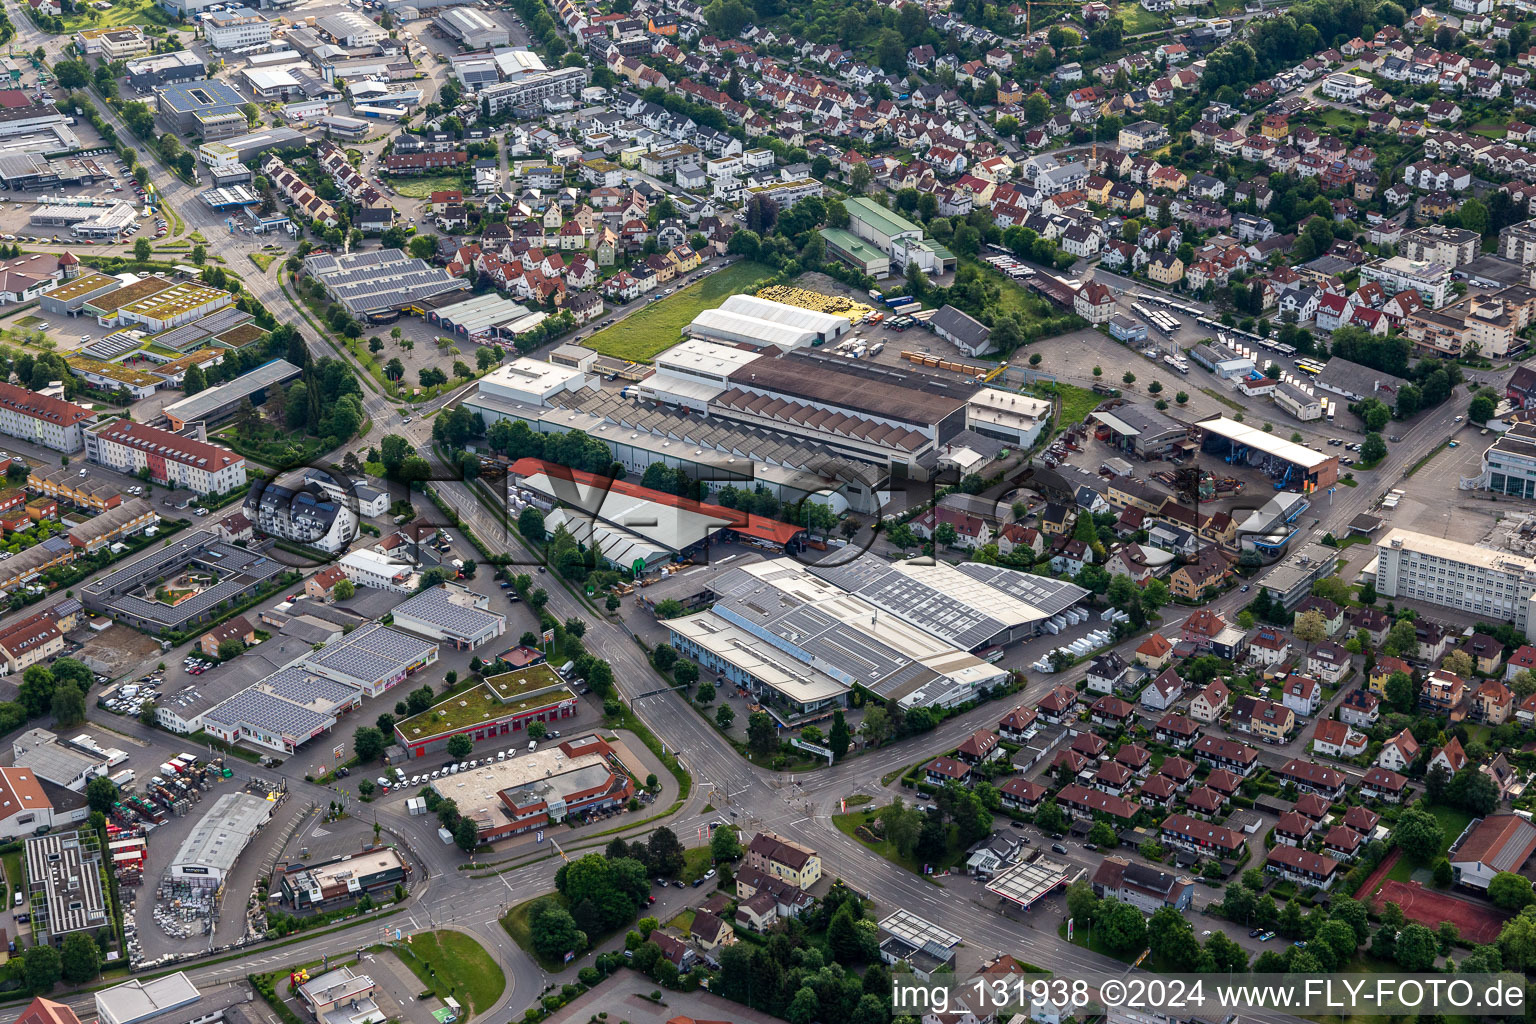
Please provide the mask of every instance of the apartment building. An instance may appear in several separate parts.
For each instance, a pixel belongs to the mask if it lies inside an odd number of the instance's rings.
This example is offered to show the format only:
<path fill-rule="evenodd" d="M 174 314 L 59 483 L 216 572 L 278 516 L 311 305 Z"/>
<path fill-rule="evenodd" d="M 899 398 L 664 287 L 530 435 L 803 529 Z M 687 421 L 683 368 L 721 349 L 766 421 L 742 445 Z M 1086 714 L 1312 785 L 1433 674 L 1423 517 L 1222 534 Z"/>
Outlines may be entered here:
<path fill-rule="evenodd" d="M 1481 238 L 1475 231 L 1436 224 L 1430 224 L 1405 233 L 1399 243 L 1399 252 L 1409 260 L 1438 263 L 1452 269 L 1477 259 Z"/>
<path fill-rule="evenodd" d="M 488 86 L 481 91 L 481 98 L 488 106 L 492 117 L 503 111 L 543 103 L 547 100 L 561 97 L 578 95 L 588 82 L 584 68 L 561 68 L 553 71 L 533 74 L 511 81 Z"/>
<path fill-rule="evenodd" d="M 8 383 L 0 383 L 0 434 L 18 438 L 66 453 L 78 452 L 84 445 L 82 425 L 91 419 L 93 414 L 81 407 L 61 399 L 48 397 Z"/>
<path fill-rule="evenodd" d="M 763 832 L 754 836 L 746 851 L 748 866 L 802 889 L 810 888 L 821 876 L 822 866 L 820 858 L 816 851 L 771 833 Z"/>
<path fill-rule="evenodd" d="M 1532 629 L 1532 606 L 1536 601 L 1536 559 L 1499 550 L 1473 545 L 1395 528 L 1378 541 L 1377 592 L 1385 598 L 1408 598 L 1459 610 L 1488 621 L 1512 623 L 1530 639 L 1536 639 Z"/>
<path fill-rule="evenodd" d="M 124 473 L 135 474 L 147 468 L 151 480 L 160 484 L 184 487 L 199 495 L 224 494 L 243 489 L 247 482 L 246 462 L 242 456 L 220 446 L 126 419 L 121 419 L 107 426 L 88 429 L 83 433 L 87 460 Z"/>
<path fill-rule="evenodd" d="M 1361 283 L 1378 282 L 1390 295 L 1408 289 L 1416 290 L 1427 306 L 1438 307 L 1444 305 L 1450 288 L 1451 279 L 1450 268 L 1438 262 L 1414 260 L 1399 255 L 1366 263 L 1360 269 Z"/>

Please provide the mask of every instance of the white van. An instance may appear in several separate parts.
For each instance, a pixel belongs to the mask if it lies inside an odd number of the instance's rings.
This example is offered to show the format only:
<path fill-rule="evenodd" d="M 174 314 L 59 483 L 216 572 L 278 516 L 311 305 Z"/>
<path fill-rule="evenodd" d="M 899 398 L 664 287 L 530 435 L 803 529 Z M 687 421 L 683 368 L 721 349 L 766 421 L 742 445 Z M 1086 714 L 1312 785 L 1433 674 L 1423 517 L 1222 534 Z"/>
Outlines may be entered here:
<path fill-rule="evenodd" d="M 536 740 L 530 740 L 527 748 L 530 752 L 537 749 L 538 741 Z"/>
<path fill-rule="evenodd" d="M 496 758 L 498 762 L 506 760 L 507 754 L 507 750 L 499 751 Z"/>

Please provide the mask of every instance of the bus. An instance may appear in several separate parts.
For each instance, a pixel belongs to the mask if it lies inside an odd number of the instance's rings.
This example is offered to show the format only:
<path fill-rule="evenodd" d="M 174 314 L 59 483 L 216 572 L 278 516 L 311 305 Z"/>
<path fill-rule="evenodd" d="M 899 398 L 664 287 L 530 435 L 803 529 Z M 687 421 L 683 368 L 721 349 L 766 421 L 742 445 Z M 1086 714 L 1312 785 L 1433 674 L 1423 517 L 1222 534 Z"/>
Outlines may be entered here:
<path fill-rule="evenodd" d="M 1324 367 L 1323 365 L 1311 360 L 1296 360 L 1297 369 L 1311 376 L 1315 376 L 1323 371 Z"/>

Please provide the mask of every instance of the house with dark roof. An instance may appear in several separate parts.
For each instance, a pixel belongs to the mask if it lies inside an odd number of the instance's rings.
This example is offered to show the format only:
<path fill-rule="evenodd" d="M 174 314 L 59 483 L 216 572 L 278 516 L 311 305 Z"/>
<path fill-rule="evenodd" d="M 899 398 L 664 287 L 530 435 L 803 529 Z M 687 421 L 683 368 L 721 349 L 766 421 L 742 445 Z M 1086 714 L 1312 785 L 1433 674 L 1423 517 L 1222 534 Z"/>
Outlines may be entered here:
<path fill-rule="evenodd" d="M 1266 857 L 1265 870 L 1297 884 L 1323 889 L 1329 889 L 1337 877 L 1340 869 L 1339 862 L 1330 857 L 1286 845 L 1277 845 L 1269 850 Z"/>
<path fill-rule="evenodd" d="M 1183 912 L 1192 906 L 1194 883 L 1189 877 L 1181 877 L 1155 867 L 1114 856 L 1103 859 L 1092 879 L 1093 892 L 1101 898 L 1111 897 L 1132 905 L 1149 914 L 1166 906 Z"/>

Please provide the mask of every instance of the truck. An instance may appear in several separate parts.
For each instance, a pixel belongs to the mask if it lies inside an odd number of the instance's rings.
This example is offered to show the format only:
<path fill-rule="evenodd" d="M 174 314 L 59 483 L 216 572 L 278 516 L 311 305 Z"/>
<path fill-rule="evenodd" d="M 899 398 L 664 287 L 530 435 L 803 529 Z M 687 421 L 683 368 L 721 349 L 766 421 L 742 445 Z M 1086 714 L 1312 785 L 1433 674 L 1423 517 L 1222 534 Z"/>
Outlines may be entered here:
<path fill-rule="evenodd" d="M 440 840 L 446 845 L 451 845 L 454 840 L 453 834 L 446 827 L 440 827 L 437 831 Z"/>
<path fill-rule="evenodd" d="M 881 300 L 889 307 L 894 308 L 905 305 L 913 301 L 913 297 L 909 295 L 897 297 L 887 298 Z"/>

